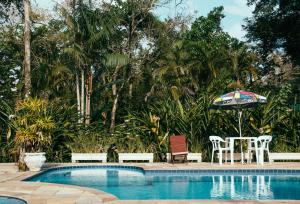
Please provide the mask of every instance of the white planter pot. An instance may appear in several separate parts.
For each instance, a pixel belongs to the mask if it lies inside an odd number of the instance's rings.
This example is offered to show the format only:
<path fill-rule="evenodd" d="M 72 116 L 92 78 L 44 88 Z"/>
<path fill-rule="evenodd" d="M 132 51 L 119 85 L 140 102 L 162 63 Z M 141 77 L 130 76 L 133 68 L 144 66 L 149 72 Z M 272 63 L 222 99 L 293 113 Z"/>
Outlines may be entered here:
<path fill-rule="evenodd" d="M 45 153 L 43 152 L 39 153 L 25 153 L 25 157 L 24 160 L 26 164 L 30 171 L 40 171 L 42 167 L 46 160 Z"/>

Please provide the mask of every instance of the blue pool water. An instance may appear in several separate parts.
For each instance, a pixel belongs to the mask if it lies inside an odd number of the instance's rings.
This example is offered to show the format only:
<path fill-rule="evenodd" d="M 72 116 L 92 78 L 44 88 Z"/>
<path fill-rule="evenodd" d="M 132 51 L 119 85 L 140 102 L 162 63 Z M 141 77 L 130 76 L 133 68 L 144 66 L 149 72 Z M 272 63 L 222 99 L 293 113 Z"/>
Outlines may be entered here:
<path fill-rule="evenodd" d="M 54 183 L 76 185 L 98 189 L 112 194 L 116 196 L 120 199 L 133 200 L 166 199 L 208 199 L 231 200 L 272 200 L 276 199 L 293 200 L 300 200 L 300 174 L 296 172 L 290 172 L 289 175 L 274 173 L 251 171 L 202 171 L 167 171 L 163 172 L 151 171 L 146 171 L 136 168 L 122 168 L 112 167 L 90 168 L 87 167 L 83 168 L 64 168 L 47 171 L 26 181 L 34 181 Z"/>
<path fill-rule="evenodd" d="M 24 204 L 28 203 L 24 201 L 23 200 L 11 197 L 1 196 L 0 197 L 0 204 Z"/>

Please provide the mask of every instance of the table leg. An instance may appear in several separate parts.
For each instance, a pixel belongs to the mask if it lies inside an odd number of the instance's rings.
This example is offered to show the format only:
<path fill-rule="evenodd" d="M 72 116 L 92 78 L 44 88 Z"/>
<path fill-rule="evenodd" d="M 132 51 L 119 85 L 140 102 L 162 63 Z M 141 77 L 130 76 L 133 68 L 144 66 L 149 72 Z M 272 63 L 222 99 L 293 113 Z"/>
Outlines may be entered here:
<path fill-rule="evenodd" d="M 251 153 L 251 149 L 249 152 L 249 147 L 251 147 L 251 139 L 248 139 L 247 142 L 247 156 L 248 154 L 247 158 L 247 162 L 248 164 L 251 163 L 251 158 L 252 160 Z"/>
<path fill-rule="evenodd" d="M 231 138 L 229 142 L 231 143 L 229 143 L 230 147 L 230 155 L 231 165 L 235 164 L 234 163 L 233 153 L 234 149 L 234 140 L 232 139 Z"/>
<path fill-rule="evenodd" d="M 241 162 L 243 165 L 244 161 L 243 162 L 244 158 L 242 145 L 242 141 L 240 138 L 239 142 L 240 140 L 240 148 L 241 154 L 240 152 L 241 156 L 240 154 L 241 158 Z"/>
<path fill-rule="evenodd" d="M 258 149 L 257 141 L 256 138 L 254 142 L 255 148 L 256 153 L 255 151 L 256 154 L 256 160 L 257 164 L 259 164 L 259 160 Z"/>

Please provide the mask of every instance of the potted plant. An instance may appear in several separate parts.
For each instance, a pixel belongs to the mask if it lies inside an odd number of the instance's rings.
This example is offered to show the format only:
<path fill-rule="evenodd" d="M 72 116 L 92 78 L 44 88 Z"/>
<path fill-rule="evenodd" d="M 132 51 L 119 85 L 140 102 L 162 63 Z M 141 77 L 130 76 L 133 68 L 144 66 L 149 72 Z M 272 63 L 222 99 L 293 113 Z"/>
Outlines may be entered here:
<path fill-rule="evenodd" d="M 16 131 L 15 142 L 15 147 L 19 150 L 20 154 L 20 158 L 19 163 L 25 161 L 26 165 L 30 171 L 39 171 L 46 160 L 45 153 L 43 149 L 51 144 L 51 131 L 54 127 L 54 123 L 47 108 L 49 104 L 45 100 L 34 98 L 29 98 L 18 102 L 16 106 L 16 113 L 14 117 L 13 122 Z"/>

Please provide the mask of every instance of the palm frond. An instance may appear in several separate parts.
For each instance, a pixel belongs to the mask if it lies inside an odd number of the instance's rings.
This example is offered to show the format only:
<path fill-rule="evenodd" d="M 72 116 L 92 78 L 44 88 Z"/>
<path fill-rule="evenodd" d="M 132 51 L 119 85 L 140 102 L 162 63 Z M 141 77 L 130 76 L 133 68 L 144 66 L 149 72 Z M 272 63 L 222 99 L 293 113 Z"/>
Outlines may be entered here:
<path fill-rule="evenodd" d="M 127 65 L 129 63 L 129 59 L 127 55 L 121 54 L 115 53 L 117 54 L 109 54 L 105 56 L 106 60 L 105 65 L 108 66 L 112 67 L 123 66 Z"/>

